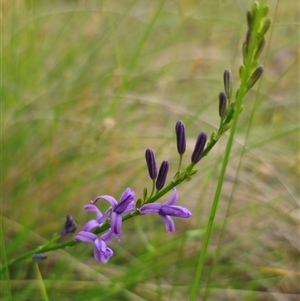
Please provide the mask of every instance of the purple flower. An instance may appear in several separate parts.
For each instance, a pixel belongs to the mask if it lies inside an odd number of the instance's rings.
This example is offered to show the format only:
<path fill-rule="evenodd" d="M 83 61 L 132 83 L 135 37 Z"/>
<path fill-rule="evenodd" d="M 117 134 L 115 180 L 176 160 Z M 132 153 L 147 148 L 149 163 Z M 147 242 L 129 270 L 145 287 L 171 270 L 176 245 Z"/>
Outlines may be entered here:
<path fill-rule="evenodd" d="M 73 219 L 74 218 L 70 215 L 67 215 L 66 218 L 65 226 L 61 233 L 62 236 L 66 236 L 67 234 L 75 232 L 75 231 L 77 227 L 77 225 Z"/>
<path fill-rule="evenodd" d="M 192 215 L 190 211 L 183 207 L 174 205 L 176 202 L 178 198 L 178 194 L 176 188 L 173 189 L 174 192 L 170 199 L 165 202 L 161 204 L 156 202 L 154 203 L 149 203 L 144 205 L 139 209 L 140 213 L 144 214 L 151 213 L 158 213 L 160 217 L 161 217 L 165 224 L 166 230 L 168 232 L 174 232 L 175 230 L 175 225 L 171 217 L 190 218 Z"/>
<path fill-rule="evenodd" d="M 111 211 L 112 211 L 110 224 L 111 228 L 107 234 L 105 240 L 110 240 L 114 234 L 119 240 L 122 233 L 121 229 L 122 223 L 122 214 L 124 214 L 133 211 L 135 206 L 134 201 L 135 193 L 128 187 L 123 193 L 119 201 L 117 201 L 113 196 L 105 195 L 99 196 L 92 201 L 91 201 L 93 205 L 90 205 L 85 206 L 86 210 L 89 209 L 88 211 L 95 211 L 97 214 L 97 220 L 93 220 L 88 222 L 84 227 L 84 231 L 89 231 L 95 227 L 99 225 L 99 221 L 102 222 L 107 218 Z M 101 198 L 106 200 L 110 203 L 111 207 L 108 209 L 104 215 L 102 215 L 99 209 L 95 206 L 92 206 Z"/>
<path fill-rule="evenodd" d="M 96 214 L 96 219 L 91 220 L 87 222 L 84 226 L 82 230 L 90 232 L 91 231 L 95 228 L 102 224 L 105 219 L 109 217 L 110 213 L 110 210 L 107 210 L 105 214 L 103 215 L 99 209 L 94 205 L 90 204 L 84 206 L 84 209 L 89 212 L 95 212 Z M 94 201 L 95 200 L 91 201 L 94 202 Z"/>
<path fill-rule="evenodd" d="M 85 231 L 80 231 L 74 238 L 75 241 L 79 240 L 82 241 L 95 244 L 94 245 L 94 258 L 98 261 L 102 262 L 103 263 L 107 263 L 109 259 L 114 255 L 113 251 L 108 247 L 107 246 L 104 237 L 106 234 L 100 237 L 93 233 Z"/>

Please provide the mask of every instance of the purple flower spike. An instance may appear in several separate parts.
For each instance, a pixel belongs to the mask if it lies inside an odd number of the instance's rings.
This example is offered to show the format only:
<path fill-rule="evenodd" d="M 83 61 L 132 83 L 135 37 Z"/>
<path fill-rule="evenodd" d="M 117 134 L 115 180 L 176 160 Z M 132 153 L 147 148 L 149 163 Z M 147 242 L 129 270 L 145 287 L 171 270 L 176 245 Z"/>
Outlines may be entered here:
<path fill-rule="evenodd" d="M 82 241 L 95 244 L 94 245 L 94 258 L 98 261 L 102 262 L 103 263 L 107 263 L 109 259 L 114 255 L 113 251 L 108 247 L 107 246 L 104 239 L 103 238 L 104 235 L 99 238 L 98 238 L 96 234 L 84 231 L 80 231 L 74 238 L 75 241 L 79 240 Z"/>
<path fill-rule="evenodd" d="M 193 164 L 194 164 L 198 163 L 201 158 L 202 153 L 204 149 L 206 143 L 207 137 L 206 133 L 202 132 L 201 132 L 198 137 L 196 142 L 194 150 L 192 156 L 191 160 Z"/>
<path fill-rule="evenodd" d="M 100 219 L 101 223 L 109 215 L 112 210 L 111 219 L 111 224 L 110 222 L 111 227 L 110 231 L 105 235 L 105 240 L 110 239 L 115 234 L 119 240 L 122 232 L 121 230 L 122 220 L 122 214 L 124 214 L 133 211 L 135 206 L 134 201 L 135 193 L 128 187 L 123 193 L 119 201 L 117 201 L 114 197 L 107 195 L 103 195 L 96 198 L 92 202 L 94 205 L 100 198 L 107 200 L 111 206 L 106 212 Z M 91 227 L 95 224 L 93 221 L 89 221 L 85 226 L 86 230 L 90 231 Z M 94 206 L 92 205 L 86 205 L 89 206 Z"/>
<path fill-rule="evenodd" d="M 147 149 L 145 153 L 145 158 L 147 163 L 149 175 L 152 180 L 154 180 L 157 176 L 157 171 L 155 157 L 154 153 L 152 149 Z"/>
<path fill-rule="evenodd" d="M 178 121 L 176 124 L 175 129 L 177 141 L 177 149 L 179 154 L 181 155 L 185 152 L 186 148 L 186 135 L 185 126 L 183 122 L 182 121 Z"/>
<path fill-rule="evenodd" d="M 141 214 L 153 213 L 157 213 L 161 217 L 165 224 L 166 230 L 168 232 L 174 232 L 175 230 L 175 226 L 174 222 L 171 217 L 189 218 L 192 216 L 191 212 L 187 209 L 183 207 L 174 205 L 176 202 L 178 198 L 178 196 L 176 188 L 173 189 L 174 192 L 170 199 L 165 202 L 162 204 L 156 202 L 154 203 L 149 203 L 142 206 L 139 210 Z"/>
<path fill-rule="evenodd" d="M 164 160 L 161 165 L 159 170 L 158 177 L 156 182 L 156 186 L 157 190 L 158 190 L 162 189 L 165 183 L 167 175 L 169 168 L 169 162 Z"/>

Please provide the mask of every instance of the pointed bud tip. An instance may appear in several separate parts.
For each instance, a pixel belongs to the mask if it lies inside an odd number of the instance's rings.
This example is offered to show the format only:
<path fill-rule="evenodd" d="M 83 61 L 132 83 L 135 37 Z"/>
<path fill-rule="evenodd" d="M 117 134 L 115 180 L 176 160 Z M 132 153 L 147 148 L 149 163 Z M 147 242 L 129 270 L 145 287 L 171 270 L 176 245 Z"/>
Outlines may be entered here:
<path fill-rule="evenodd" d="M 152 149 L 148 148 L 145 153 L 145 157 L 147 165 L 150 178 L 153 180 L 157 177 L 157 173 L 156 162 L 154 153 Z"/>
<path fill-rule="evenodd" d="M 177 148 L 178 152 L 180 155 L 184 154 L 184 153 L 186 149 L 186 132 L 184 123 L 182 121 L 178 121 L 176 124 L 175 128 L 177 143 Z"/>

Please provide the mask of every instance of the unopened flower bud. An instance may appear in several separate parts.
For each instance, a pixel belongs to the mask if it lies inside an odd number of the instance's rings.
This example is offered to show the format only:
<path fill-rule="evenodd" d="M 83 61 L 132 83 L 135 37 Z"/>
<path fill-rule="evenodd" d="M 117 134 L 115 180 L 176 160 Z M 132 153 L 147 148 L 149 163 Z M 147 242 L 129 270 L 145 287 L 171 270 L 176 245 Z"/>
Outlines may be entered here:
<path fill-rule="evenodd" d="M 256 50 L 254 57 L 254 59 L 258 59 L 266 43 L 266 39 L 264 37 L 259 44 Z"/>
<path fill-rule="evenodd" d="M 232 75 L 230 69 L 226 69 L 224 72 L 223 78 L 224 82 L 225 93 L 226 93 L 228 99 L 230 99 L 232 94 Z"/>
<path fill-rule="evenodd" d="M 75 232 L 75 231 L 77 227 L 77 225 L 73 219 L 74 218 L 70 215 L 67 215 L 66 218 L 65 226 L 61 233 L 62 236 L 66 236 L 67 234 Z"/>
<path fill-rule="evenodd" d="M 266 21 L 265 19 L 260 30 L 260 34 L 263 36 L 264 36 L 270 27 L 271 25 L 271 18 L 267 18 Z"/>
<path fill-rule="evenodd" d="M 261 7 L 261 12 L 263 17 L 266 17 L 269 11 L 269 6 L 264 4 L 263 5 L 262 9 Z"/>
<path fill-rule="evenodd" d="M 258 80 L 261 76 L 263 72 L 263 66 L 260 66 L 255 69 L 255 70 L 252 74 L 247 84 L 247 88 L 249 89 L 253 87 L 253 86 Z"/>
<path fill-rule="evenodd" d="M 250 29 L 250 31 L 253 27 L 253 23 L 254 25 L 253 19 L 251 13 L 251 11 L 247 11 L 247 13 L 246 18 L 247 16 L 247 21 L 248 29 Z"/>
<path fill-rule="evenodd" d="M 252 36 L 252 31 L 250 30 L 247 31 L 246 40 L 246 44 L 249 46 L 251 42 Z"/>
<path fill-rule="evenodd" d="M 204 149 L 206 143 L 207 137 L 206 133 L 202 132 L 198 135 L 198 136 L 193 153 L 191 159 L 192 163 L 194 164 L 198 163 L 201 158 L 202 153 Z"/>
<path fill-rule="evenodd" d="M 147 163 L 148 170 L 150 178 L 153 180 L 157 177 L 157 173 L 156 162 L 154 153 L 152 149 L 147 149 L 145 154 L 145 158 Z"/>
<path fill-rule="evenodd" d="M 227 112 L 227 95 L 223 92 L 222 91 L 219 95 L 219 115 L 221 118 L 225 116 Z"/>
<path fill-rule="evenodd" d="M 165 183 L 169 168 L 169 164 L 168 161 L 164 160 L 161 165 L 159 171 L 156 183 L 156 186 L 157 190 L 158 190 L 162 189 Z"/>
<path fill-rule="evenodd" d="M 177 141 L 177 149 L 179 154 L 181 155 L 185 152 L 186 148 L 186 132 L 184 123 L 182 121 L 178 121 L 176 124 L 175 129 Z"/>

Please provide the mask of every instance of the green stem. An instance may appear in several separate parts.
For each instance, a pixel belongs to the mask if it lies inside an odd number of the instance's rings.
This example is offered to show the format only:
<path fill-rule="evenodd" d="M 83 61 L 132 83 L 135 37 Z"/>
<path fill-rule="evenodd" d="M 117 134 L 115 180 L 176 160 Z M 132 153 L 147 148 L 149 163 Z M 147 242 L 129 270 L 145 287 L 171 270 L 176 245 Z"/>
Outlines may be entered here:
<path fill-rule="evenodd" d="M 253 60 L 254 53 L 256 45 L 255 42 L 255 33 L 258 33 L 260 19 L 261 15 L 261 11 L 258 11 L 259 16 L 257 16 L 255 21 L 253 38 L 249 46 L 249 50 L 247 56 L 245 64 L 245 71 L 240 83 L 239 94 L 238 92 L 234 110 L 233 119 L 231 128 L 230 133 L 226 147 L 218 182 L 210 212 L 209 218 L 203 243 L 199 258 L 195 276 L 190 297 L 190 301 L 194 301 L 195 299 L 201 277 L 208 245 L 213 225 L 219 201 L 221 193 L 227 167 L 232 146 L 242 105 L 242 102 L 244 97 L 248 91 L 247 83 L 251 73 L 251 68 Z"/>

